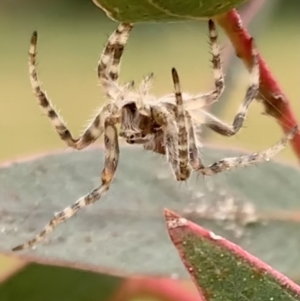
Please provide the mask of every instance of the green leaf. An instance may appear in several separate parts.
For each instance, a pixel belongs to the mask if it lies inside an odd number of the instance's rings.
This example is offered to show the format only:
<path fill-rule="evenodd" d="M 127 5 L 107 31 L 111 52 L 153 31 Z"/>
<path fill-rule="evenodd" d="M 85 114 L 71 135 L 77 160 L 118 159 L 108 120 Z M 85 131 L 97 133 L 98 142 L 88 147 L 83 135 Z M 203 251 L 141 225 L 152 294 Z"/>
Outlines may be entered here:
<path fill-rule="evenodd" d="M 122 271 L 127 274 L 169 275 L 174 274 L 184 278 L 188 276 L 169 240 L 164 225 L 162 214 L 163 208 L 167 207 L 242 246 L 253 254 L 288 276 L 298 275 L 300 268 L 300 226 L 299 217 L 300 173 L 298 169 L 271 161 L 255 166 L 223 173 L 210 178 L 199 177 L 195 174 L 185 183 L 177 183 L 165 158 L 139 148 L 122 146 L 119 167 L 111 188 L 99 202 L 86 208 L 65 223 L 60 225 L 48 236 L 50 244 L 40 243 L 35 250 L 25 250 L 24 254 L 34 254 L 52 260 L 60 259 L 95 265 L 105 269 Z M 45 224 L 53 217 L 53 213 L 62 210 L 90 191 L 99 184 L 101 171 L 103 164 L 103 149 L 95 149 L 81 152 L 64 152 L 10 165 L 0 169 L 0 208 L 1 213 L 0 226 L 1 231 L 0 250 L 8 251 L 13 247 L 26 241 L 42 230 Z M 213 163 L 215 160 L 243 153 L 235 151 L 205 148 L 203 154 L 205 164 Z M 249 209 L 254 205 L 254 213 Z M 235 205 L 239 205 L 237 212 Z"/>
<path fill-rule="evenodd" d="M 108 17 L 115 21 L 122 22 L 135 22 L 170 21 L 192 19 L 196 19 L 213 16 L 224 13 L 229 10 L 236 7 L 246 0 L 191 0 L 187 1 L 177 0 L 126 0 L 128 1 L 120 0 L 92 0 L 94 4 L 100 8 L 106 13 Z"/>
<path fill-rule="evenodd" d="M 0 253 L 0 301 L 6 301 L 21 300 L 26 296 L 30 300 L 62 300 L 83 301 L 87 300 L 91 301 L 95 300 L 102 301 L 151 301 L 157 300 L 174 301 L 200 301 L 196 290 L 191 291 L 181 282 L 174 279 L 150 277 L 122 277 L 117 271 L 104 271 L 93 266 L 77 264 L 70 264 L 69 262 L 42 260 L 38 257 L 16 256 L 17 255 L 10 256 Z"/>
<path fill-rule="evenodd" d="M 197 286 L 201 296 L 207 301 L 213 300 L 214 301 L 225 300 L 238 301 L 242 300 L 255 301 L 275 300 L 280 301 L 300 301 L 300 287 L 287 278 L 236 245 L 217 235 L 179 216 L 168 210 L 165 210 L 165 215 L 167 227 L 170 237 L 182 260 Z"/>
<path fill-rule="evenodd" d="M 24 300 L 37 301 L 43 300 L 48 301 L 58 300 L 71 301 L 108 301 L 121 284 L 123 278 L 94 271 L 82 269 L 75 267 L 65 265 L 46 262 L 35 262 L 32 257 L 22 268 L 16 271 L 5 280 L 0 283 L 0 301 Z"/>

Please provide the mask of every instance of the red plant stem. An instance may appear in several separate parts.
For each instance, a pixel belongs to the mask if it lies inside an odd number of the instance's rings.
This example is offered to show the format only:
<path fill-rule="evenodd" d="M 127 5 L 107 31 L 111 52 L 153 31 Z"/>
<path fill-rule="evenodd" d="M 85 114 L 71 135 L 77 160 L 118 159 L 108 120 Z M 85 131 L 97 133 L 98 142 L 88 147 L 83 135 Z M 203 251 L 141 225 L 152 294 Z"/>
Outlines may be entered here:
<path fill-rule="evenodd" d="M 140 278 L 130 278 L 125 280 L 116 293 L 109 301 L 127 301 L 132 298 L 139 297 L 147 297 L 158 298 L 165 301 L 203 301 L 199 296 L 197 289 L 192 291 L 184 287 L 180 281 L 166 278 L 150 278 L 142 277 Z"/>
<path fill-rule="evenodd" d="M 258 11 L 263 7 L 265 0 L 252 0 L 242 9 L 240 10 L 240 14 L 241 18 L 243 21 L 245 26 L 247 27 L 253 20 Z M 225 47 L 223 51 L 222 50 L 222 55 L 224 63 L 223 64 L 223 68 L 225 72 L 225 74 L 228 74 L 227 68 L 228 69 L 234 55 L 234 51 L 233 51 L 232 47 Z"/>
<path fill-rule="evenodd" d="M 293 113 L 289 102 L 271 73 L 261 56 L 259 54 L 260 74 L 260 92 L 262 103 L 264 104 L 266 113 L 267 114 L 275 118 L 282 128 L 286 134 L 292 127 L 297 126 L 297 122 Z M 234 9 L 224 14 L 216 16 L 213 18 L 223 29 L 235 49 L 236 54 L 245 64 L 249 71 L 251 67 L 251 54 L 250 39 L 251 37 L 247 31 L 243 26 L 239 15 L 237 11 Z M 298 159 L 300 160 L 300 132 L 298 131 L 291 144 Z"/>

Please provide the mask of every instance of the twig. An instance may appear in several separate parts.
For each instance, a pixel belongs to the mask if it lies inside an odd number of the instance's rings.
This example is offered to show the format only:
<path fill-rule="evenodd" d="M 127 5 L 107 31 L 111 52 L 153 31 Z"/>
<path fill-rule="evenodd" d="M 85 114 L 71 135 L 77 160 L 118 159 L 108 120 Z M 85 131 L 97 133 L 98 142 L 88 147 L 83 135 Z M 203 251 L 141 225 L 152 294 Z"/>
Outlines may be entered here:
<path fill-rule="evenodd" d="M 277 83 L 261 56 L 259 56 L 260 72 L 260 98 L 265 107 L 265 113 L 275 118 L 280 125 L 285 133 L 289 131 L 292 127 L 297 125 L 297 123 L 288 100 Z M 251 67 L 251 57 L 250 36 L 244 27 L 237 11 L 234 9 L 224 14 L 218 15 L 213 18 L 223 29 L 230 40 L 235 50 L 236 54 L 245 64 L 249 71 Z M 298 131 L 295 137 L 291 142 L 291 144 L 298 159 L 300 160 L 300 132 Z"/>

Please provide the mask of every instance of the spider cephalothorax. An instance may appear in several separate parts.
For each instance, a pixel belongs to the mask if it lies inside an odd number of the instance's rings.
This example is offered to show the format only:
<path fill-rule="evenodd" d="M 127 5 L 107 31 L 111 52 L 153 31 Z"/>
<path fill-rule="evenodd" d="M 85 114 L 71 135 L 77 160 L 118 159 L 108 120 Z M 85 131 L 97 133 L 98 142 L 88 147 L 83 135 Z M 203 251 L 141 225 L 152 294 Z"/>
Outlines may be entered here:
<path fill-rule="evenodd" d="M 206 167 L 203 164 L 199 154 L 200 143 L 195 132 L 195 126 L 198 122 L 223 135 L 230 136 L 236 134 L 242 126 L 249 106 L 253 99 L 257 96 L 259 85 L 259 69 L 257 52 L 252 40 L 252 58 L 251 81 L 243 101 L 231 125 L 226 124 L 216 117 L 204 110 L 204 107 L 218 100 L 224 89 L 224 77 L 222 72 L 220 54 L 214 23 L 210 19 L 209 24 L 209 35 L 212 53 L 213 72 L 215 87 L 211 92 L 192 95 L 181 92 L 179 77 L 176 69 L 172 67 L 172 76 L 175 92 L 159 98 L 155 97 L 149 93 L 153 74 L 146 76 L 137 87 L 132 81 L 123 86 L 118 83 L 120 61 L 124 48 L 133 25 L 126 23 L 121 24 L 109 38 L 98 64 L 98 79 L 109 100 L 104 104 L 79 138 L 74 139 L 60 116 L 54 109 L 50 101 L 40 87 L 36 70 L 36 56 L 37 32 L 33 33 L 30 44 L 29 59 L 30 81 L 35 95 L 42 110 L 47 114 L 60 137 L 68 146 L 79 150 L 85 148 L 104 134 L 105 157 L 101 178 L 102 183 L 92 191 L 79 199 L 72 205 L 57 213 L 36 237 L 23 244 L 12 249 L 15 251 L 20 250 L 33 246 L 39 242 L 60 223 L 71 217 L 80 209 L 99 200 L 109 188 L 116 172 L 119 160 L 119 148 L 118 135 L 124 137 L 128 143 L 142 144 L 144 148 L 161 154 L 165 154 L 177 181 L 183 181 L 188 179 L 192 171 L 205 175 L 212 175 L 223 171 L 246 166 L 267 160 L 283 149 L 296 132 L 296 128 L 292 129 L 282 140 L 268 150 L 250 155 L 223 159 Z M 119 135 L 116 127 L 120 123 L 120 130 Z"/>

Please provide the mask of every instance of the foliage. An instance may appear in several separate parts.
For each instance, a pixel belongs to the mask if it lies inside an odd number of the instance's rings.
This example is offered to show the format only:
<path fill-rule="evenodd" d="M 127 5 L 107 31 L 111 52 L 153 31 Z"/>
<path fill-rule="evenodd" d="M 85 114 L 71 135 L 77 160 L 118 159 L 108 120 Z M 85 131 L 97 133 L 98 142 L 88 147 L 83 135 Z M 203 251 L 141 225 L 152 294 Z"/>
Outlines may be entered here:
<path fill-rule="evenodd" d="M 196 19 L 214 16 L 225 12 L 245 2 L 245 0 L 199 0 L 180 1 L 168 0 L 132 0 L 128 1 L 118 0 L 92 0 L 96 5 L 106 12 L 107 16 L 115 21 L 128 22 L 141 22 L 170 21 L 192 19 Z"/>
<path fill-rule="evenodd" d="M 221 300 L 227 300 L 238 301 L 242 299 L 260 301 L 268 300 L 289 301 L 300 301 L 300 287 L 283 275 L 279 273 L 241 248 L 225 239 L 179 216 L 168 210 L 164 210 L 169 234 L 182 259 L 198 288 L 201 298 L 207 301 L 212 300 L 216 301 Z"/>
<path fill-rule="evenodd" d="M 113 293 L 122 281 L 121 277 L 106 274 L 99 271 L 95 271 L 90 267 L 86 270 L 79 266 L 72 267 L 70 264 L 66 263 L 41 262 L 34 258 L 27 260 L 23 259 L 21 268 L 11 275 L 8 276 L 6 280 L 2 281 L 0 285 L 0 301 L 20 300 L 24 299 L 34 301 L 43 300 L 48 301 L 57 300 L 72 301 L 87 300 L 91 301 L 108 300 Z"/>
<path fill-rule="evenodd" d="M 162 221 L 162 209 L 167 207 L 233 241 L 287 275 L 293 277 L 300 268 L 299 241 L 299 188 L 300 170 L 274 162 L 267 162 L 256 167 L 251 167 L 204 179 L 193 176 L 186 185 L 178 186 L 164 158 L 134 147 L 122 147 L 120 165 L 114 182 L 109 192 L 99 203 L 78 213 L 76 217 L 59 227 L 49 236 L 51 244 L 39 244 L 36 250 L 26 252 L 40 257 L 38 267 L 33 264 L 28 266 L 28 273 L 36 273 L 36 277 L 59 283 L 65 281 L 59 268 L 44 267 L 43 262 L 56 265 L 56 261 L 75 261 L 82 266 L 91 265 L 96 266 L 103 273 L 131 276 L 139 275 L 158 276 L 176 276 L 184 279 L 188 276 L 179 259 L 169 243 Z M 52 213 L 60 210 L 97 185 L 99 171 L 103 162 L 101 148 L 77 153 L 66 152 L 6 166 L 0 169 L 1 234 L 0 249 L 5 251 L 29 238 L 42 228 L 51 217 Z M 205 163 L 212 162 L 225 156 L 241 155 L 240 151 L 205 149 Z M 0 290 L 5 295 L 29 290 L 29 284 L 25 286 L 13 276 L 11 284 Z M 67 277 L 72 285 L 77 289 L 76 282 L 81 276 L 75 272 Z M 108 276 L 107 281 L 117 288 L 118 278 Z M 105 276 L 94 276 L 92 283 L 106 281 Z M 22 277 L 30 279 L 25 269 Z M 97 290 L 90 288 L 91 294 L 98 294 Z M 283 187 L 279 191 L 273 187 Z M 42 198 L 43 203 L 35 203 Z M 88 289 L 90 284 L 82 284 Z M 282 248 L 283 240 L 286 248 Z M 287 247 L 290 252 L 286 255 Z"/>

